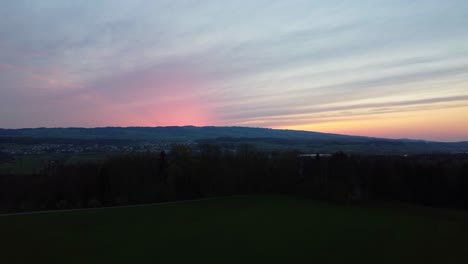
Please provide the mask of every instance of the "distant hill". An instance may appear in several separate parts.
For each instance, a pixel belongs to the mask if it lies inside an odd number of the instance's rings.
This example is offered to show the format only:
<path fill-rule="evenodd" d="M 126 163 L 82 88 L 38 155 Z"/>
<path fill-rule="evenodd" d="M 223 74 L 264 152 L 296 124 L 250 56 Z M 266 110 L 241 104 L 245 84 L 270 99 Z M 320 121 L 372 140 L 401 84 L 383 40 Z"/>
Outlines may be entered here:
<path fill-rule="evenodd" d="M 438 153 L 463 153 L 468 152 L 468 142 L 458 142 L 454 143 L 434 142 L 419 140 L 374 138 L 304 131 L 243 127 L 218 127 L 208 126 L 204 127 L 186 126 L 179 127 L 172 126 L 170 127 L 114 127 L 92 128 L 37 128 L 15 129 L 0 129 L 0 140 L 4 142 L 10 138 L 80 140 L 116 140 L 149 141 L 192 142 L 217 144 L 228 147 L 235 147 L 241 144 L 251 144 L 268 150 L 281 149 L 294 149 L 306 152 L 327 152 L 340 151 L 375 154 Z"/>
<path fill-rule="evenodd" d="M 315 140 L 346 139 L 352 140 L 357 139 L 365 139 L 365 137 L 350 136 L 315 132 L 273 129 L 263 128 L 239 127 L 218 127 L 208 126 L 204 127 L 186 126 L 169 126 L 167 127 L 113 127 L 91 128 L 36 128 L 14 129 L 0 129 L 0 136 L 6 136 L 42 138 L 62 138 L 85 139 L 134 139 L 147 140 L 170 139 L 193 140 L 212 138 L 228 137 L 239 138 L 273 138 L 292 139 Z"/>

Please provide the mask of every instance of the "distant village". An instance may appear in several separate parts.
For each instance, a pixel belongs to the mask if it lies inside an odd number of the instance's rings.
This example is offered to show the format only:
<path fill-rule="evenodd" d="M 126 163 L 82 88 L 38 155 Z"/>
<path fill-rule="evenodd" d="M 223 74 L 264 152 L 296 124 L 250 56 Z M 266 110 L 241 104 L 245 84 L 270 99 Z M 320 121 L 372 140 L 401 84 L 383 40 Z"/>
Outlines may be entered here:
<path fill-rule="evenodd" d="M 55 144 L 45 143 L 29 145 L 10 145 L 0 146 L 0 153 L 17 156 L 32 156 L 50 154 L 71 154 L 94 153 L 120 153 L 143 152 L 153 152 L 165 150 L 168 151 L 175 142 L 140 142 L 133 144 L 84 144 Z M 187 141 L 182 143 L 195 148 L 196 143 L 195 142 Z"/>

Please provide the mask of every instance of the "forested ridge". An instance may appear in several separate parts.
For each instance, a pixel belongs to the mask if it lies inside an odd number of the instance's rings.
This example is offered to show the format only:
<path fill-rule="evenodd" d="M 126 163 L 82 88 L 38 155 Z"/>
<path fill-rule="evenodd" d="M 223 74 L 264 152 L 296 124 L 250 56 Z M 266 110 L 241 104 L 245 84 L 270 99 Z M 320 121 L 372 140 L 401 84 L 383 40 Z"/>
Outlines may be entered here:
<path fill-rule="evenodd" d="M 301 156 L 295 151 L 280 151 L 272 152 L 260 151 L 249 145 L 240 146 L 236 151 L 224 150 L 216 145 L 205 144 L 196 152 L 186 145 L 174 145 L 169 153 L 135 153 L 110 157 L 104 160 L 67 165 L 57 161 L 46 164 L 42 170 L 33 174 L 0 174 L 0 207 L 2 212 L 42 210 L 124 205 L 241 194 L 288 194 L 305 196 L 346 204 L 374 202 L 403 202 L 430 206 L 468 208 L 468 154 L 444 155 L 387 156 L 354 155 L 338 152 L 329 157 L 318 155 Z"/>

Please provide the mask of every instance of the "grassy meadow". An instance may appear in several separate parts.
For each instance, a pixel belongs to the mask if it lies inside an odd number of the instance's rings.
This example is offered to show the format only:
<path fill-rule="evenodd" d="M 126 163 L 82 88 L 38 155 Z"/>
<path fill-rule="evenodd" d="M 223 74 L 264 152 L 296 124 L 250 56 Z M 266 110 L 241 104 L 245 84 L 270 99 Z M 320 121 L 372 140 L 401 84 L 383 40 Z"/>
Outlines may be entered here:
<path fill-rule="evenodd" d="M 346 263 L 468 263 L 468 213 L 462 212 L 404 206 L 345 206 L 329 204 L 306 199 L 283 196 L 240 196 L 207 200 L 133 207 L 17 215 L 0 215 L 0 263 Z"/>

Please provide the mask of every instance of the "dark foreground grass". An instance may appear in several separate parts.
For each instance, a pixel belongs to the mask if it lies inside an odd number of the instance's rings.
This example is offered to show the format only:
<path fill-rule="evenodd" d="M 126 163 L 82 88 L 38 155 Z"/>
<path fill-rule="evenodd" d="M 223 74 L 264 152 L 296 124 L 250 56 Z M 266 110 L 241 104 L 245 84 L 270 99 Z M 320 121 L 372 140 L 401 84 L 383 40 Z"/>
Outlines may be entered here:
<path fill-rule="evenodd" d="M 337 206 L 305 199 L 279 196 L 245 196 L 211 200 L 128 208 L 121 208 L 11 216 L 0 216 L 0 263 L 468 263 L 468 214 L 461 212 L 449 212 L 416 208 Z"/>

